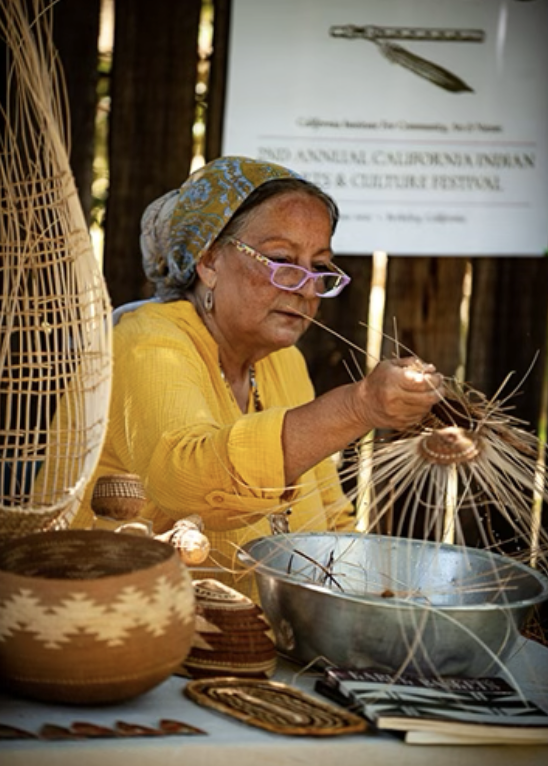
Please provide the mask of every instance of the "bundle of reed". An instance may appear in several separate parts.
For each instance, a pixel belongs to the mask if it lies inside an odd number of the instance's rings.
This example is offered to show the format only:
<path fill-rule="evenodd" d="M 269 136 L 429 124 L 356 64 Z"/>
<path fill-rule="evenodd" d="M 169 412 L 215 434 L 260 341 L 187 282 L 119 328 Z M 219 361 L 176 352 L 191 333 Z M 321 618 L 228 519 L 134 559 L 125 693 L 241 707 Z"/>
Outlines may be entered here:
<path fill-rule="evenodd" d="M 536 361 L 536 357 L 523 378 L 513 383 L 514 371 L 508 374 L 491 397 L 456 376 L 445 376 L 443 397 L 421 421 L 404 430 L 381 430 L 367 434 L 348 449 L 338 468 L 339 478 L 348 488 L 345 494 L 356 504 L 356 528 L 359 532 L 481 548 L 518 560 L 548 574 L 548 528 L 546 522 L 548 506 L 548 486 L 546 426 L 539 422 L 536 432 L 532 425 L 512 414 L 514 398 L 523 393 L 522 388 Z M 313 323 L 346 343 L 351 351 L 357 372 L 348 367 L 349 376 L 354 380 L 363 372 L 355 354 L 371 355 L 371 369 L 380 360 L 313 318 Z M 401 344 L 396 337 L 384 336 L 394 343 L 394 357 L 415 357 L 414 369 L 417 374 L 424 373 L 424 362 L 410 349 Z"/>
<path fill-rule="evenodd" d="M 83 491 L 95 468 L 105 434 L 111 382 L 111 306 L 104 280 L 96 259 L 69 162 L 68 125 L 69 116 L 61 64 L 52 42 L 52 6 L 44 0 L 0 0 L 0 35 L 5 41 L 8 61 L 6 102 L 0 113 L 0 282 L 1 304 L 0 335 L 0 536 L 12 536 L 68 525 L 78 507 Z"/>
<path fill-rule="evenodd" d="M 371 449 L 359 458 L 359 470 L 365 470 L 374 482 L 362 522 L 362 532 L 382 531 L 398 537 L 406 536 L 487 549 L 520 560 L 548 574 L 548 532 L 543 521 L 543 509 L 548 501 L 548 485 L 544 458 L 546 445 L 527 423 L 511 414 L 511 401 L 518 389 L 502 394 L 511 379 L 509 375 L 493 398 L 489 399 L 471 386 L 452 378 L 445 378 L 445 396 L 420 423 L 404 432 L 378 435 Z"/>

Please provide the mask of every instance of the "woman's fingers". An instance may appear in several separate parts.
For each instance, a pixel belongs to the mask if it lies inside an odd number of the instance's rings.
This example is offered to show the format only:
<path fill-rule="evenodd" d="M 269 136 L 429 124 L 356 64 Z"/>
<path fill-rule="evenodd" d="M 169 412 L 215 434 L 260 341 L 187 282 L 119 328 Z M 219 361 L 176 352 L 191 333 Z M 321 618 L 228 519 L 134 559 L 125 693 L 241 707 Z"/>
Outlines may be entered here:
<path fill-rule="evenodd" d="M 434 370 L 430 372 L 421 372 L 409 369 L 403 370 L 401 386 L 407 390 L 418 392 L 437 392 L 440 394 L 443 387 L 443 376 L 436 372 Z"/>
<path fill-rule="evenodd" d="M 420 391 L 425 390 L 439 391 L 440 395 L 443 387 L 443 376 L 437 372 L 435 365 L 430 363 L 426 363 L 416 357 L 407 357 L 402 359 L 391 360 L 386 363 L 402 371 L 402 387 L 408 390 Z"/>
<path fill-rule="evenodd" d="M 372 422 L 374 428 L 391 428 L 399 430 L 409 427 L 420 421 L 443 395 L 443 376 L 437 372 L 434 365 L 424 363 L 416 358 L 406 358 L 381 362 L 365 380 L 364 414 L 368 421 Z"/>

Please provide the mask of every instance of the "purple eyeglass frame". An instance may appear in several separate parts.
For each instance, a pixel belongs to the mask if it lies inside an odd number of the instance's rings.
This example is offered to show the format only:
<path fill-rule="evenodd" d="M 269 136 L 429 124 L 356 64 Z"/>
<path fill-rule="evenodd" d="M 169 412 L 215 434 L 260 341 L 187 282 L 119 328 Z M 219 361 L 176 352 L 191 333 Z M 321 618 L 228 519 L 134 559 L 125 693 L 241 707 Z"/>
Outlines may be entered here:
<path fill-rule="evenodd" d="M 331 264 L 331 270 L 323 272 L 312 272 L 305 268 L 296 264 L 284 263 L 276 263 L 249 245 L 235 238 L 230 238 L 228 241 L 240 252 L 254 258 L 261 263 L 269 268 L 270 272 L 270 281 L 272 285 L 279 289 L 294 292 L 300 290 L 310 278 L 313 282 L 315 287 L 318 279 L 327 276 L 336 276 L 340 279 L 334 287 L 326 293 L 320 293 L 315 289 L 315 294 L 319 297 L 323 298 L 336 296 L 350 283 L 351 278 L 334 264 Z M 277 284 L 274 280 L 274 275 L 279 268 L 291 268 L 303 273 L 303 279 L 296 285 L 291 287 Z"/>

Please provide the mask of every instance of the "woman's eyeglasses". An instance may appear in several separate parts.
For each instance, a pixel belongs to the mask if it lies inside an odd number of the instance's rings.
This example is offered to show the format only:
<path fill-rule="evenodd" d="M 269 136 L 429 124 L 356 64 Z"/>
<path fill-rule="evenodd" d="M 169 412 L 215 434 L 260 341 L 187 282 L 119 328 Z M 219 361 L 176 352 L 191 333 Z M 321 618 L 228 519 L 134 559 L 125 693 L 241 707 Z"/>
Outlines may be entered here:
<path fill-rule="evenodd" d="M 279 263 L 273 261 L 242 241 L 231 237 L 228 241 L 240 252 L 250 256 L 269 268 L 271 284 L 280 289 L 290 291 L 298 291 L 310 278 L 313 282 L 316 296 L 324 298 L 337 296 L 352 279 L 332 263 L 328 268 L 333 270 L 320 272 L 313 272 L 295 264 Z"/>

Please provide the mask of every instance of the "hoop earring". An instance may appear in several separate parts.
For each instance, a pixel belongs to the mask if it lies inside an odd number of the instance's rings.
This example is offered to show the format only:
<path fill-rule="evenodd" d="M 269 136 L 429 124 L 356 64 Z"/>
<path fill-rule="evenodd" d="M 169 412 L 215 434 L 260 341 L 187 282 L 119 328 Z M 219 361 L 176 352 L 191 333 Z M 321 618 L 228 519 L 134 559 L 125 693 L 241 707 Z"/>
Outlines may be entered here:
<path fill-rule="evenodd" d="M 214 305 L 214 295 L 212 290 L 208 289 L 205 293 L 204 298 L 204 308 L 207 313 L 211 313 Z"/>

